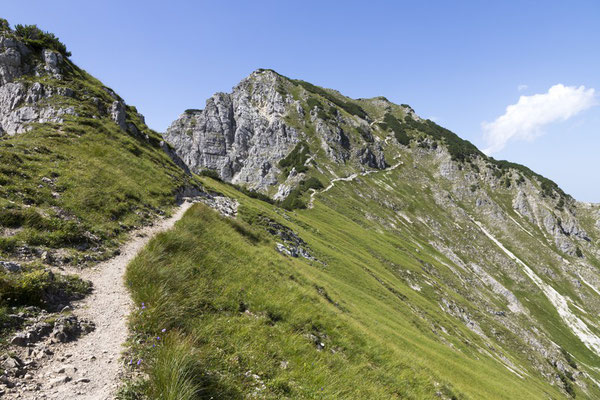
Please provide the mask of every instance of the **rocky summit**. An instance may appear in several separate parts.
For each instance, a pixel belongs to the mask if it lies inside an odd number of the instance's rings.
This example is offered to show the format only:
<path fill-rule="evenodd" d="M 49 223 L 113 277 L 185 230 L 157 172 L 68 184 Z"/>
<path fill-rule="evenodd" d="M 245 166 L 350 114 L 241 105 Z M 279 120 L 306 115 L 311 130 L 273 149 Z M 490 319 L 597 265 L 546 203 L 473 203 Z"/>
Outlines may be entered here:
<path fill-rule="evenodd" d="M 517 399 L 600 398 L 600 205 L 578 202 L 551 180 L 522 165 L 491 158 L 453 132 L 419 116 L 409 105 L 392 103 L 384 97 L 358 99 L 265 69 L 256 70 L 226 93 L 213 94 L 202 109 L 186 109 L 162 135 L 150 129 L 135 108 L 70 61 L 70 54 L 55 36 L 31 26 L 10 27 L 0 19 L 0 332 L 2 339 L 0 394 L 13 398 L 139 398 L 382 399 Z"/>
<path fill-rule="evenodd" d="M 354 165 L 357 170 L 368 168 L 384 169 L 386 165 L 381 144 L 374 142 L 370 126 L 371 121 L 366 113 L 363 118 L 352 118 L 352 114 L 337 112 L 337 107 L 331 101 L 321 104 L 317 97 L 320 90 L 305 82 L 295 82 L 270 70 L 257 70 L 233 88 L 232 94 L 217 93 L 207 101 L 204 110 L 187 110 L 166 130 L 165 139 L 174 146 L 176 152 L 192 171 L 213 170 L 224 180 L 267 193 L 273 192 L 273 186 L 279 190 L 274 198 L 284 198 L 297 180 L 296 176 L 305 166 L 293 166 L 285 172 L 286 177 L 282 177 L 283 166 L 279 163 L 290 154 L 304 154 L 304 164 L 309 165 L 314 159 L 301 144 L 309 140 L 319 140 L 318 145 L 332 162 Z M 304 91 L 305 100 L 312 99 L 308 106 L 303 104 L 302 99 L 292 94 L 293 89 Z M 333 99 L 342 98 L 339 94 L 324 92 Z M 365 113 L 360 106 L 351 112 Z M 311 98 L 311 90 L 317 90 Z M 291 152 L 297 147 L 296 153 Z"/>

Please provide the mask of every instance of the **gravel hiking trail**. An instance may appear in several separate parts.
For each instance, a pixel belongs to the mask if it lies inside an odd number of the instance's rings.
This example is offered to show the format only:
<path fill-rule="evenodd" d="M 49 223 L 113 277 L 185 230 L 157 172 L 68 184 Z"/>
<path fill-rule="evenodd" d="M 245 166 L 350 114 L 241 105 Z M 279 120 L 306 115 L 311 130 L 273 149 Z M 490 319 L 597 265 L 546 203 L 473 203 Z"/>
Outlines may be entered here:
<path fill-rule="evenodd" d="M 364 176 L 380 172 L 389 172 L 394 170 L 403 165 L 403 161 L 401 161 L 387 168 L 380 170 L 370 170 L 360 173 L 355 173 L 350 175 L 346 177 L 336 178 L 331 180 L 329 185 L 325 188 L 319 191 L 311 188 L 310 200 L 309 198 L 308 208 L 311 209 L 313 208 L 314 198 L 317 194 L 321 194 L 326 192 L 333 188 L 336 182 L 344 181 L 346 182 L 350 182 L 361 176 Z M 395 159 L 399 158 L 398 155 Z"/>
<path fill-rule="evenodd" d="M 74 304 L 73 312 L 77 317 L 92 320 L 96 327 L 94 331 L 72 342 L 53 346 L 54 356 L 38 369 L 32 379 L 40 384 L 40 389 L 32 392 L 21 392 L 14 398 L 25 399 L 75 399 L 98 400 L 113 399 L 120 382 L 123 363 L 120 359 L 123 343 L 127 340 L 128 334 L 127 319 L 133 305 L 124 282 L 124 274 L 128 264 L 153 236 L 172 227 L 193 203 L 185 202 L 173 211 L 172 217 L 155 221 L 154 225 L 142 228 L 131 233 L 130 240 L 121 247 L 119 255 L 87 270 L 80 271 L 79 275 L 93 283 L 93 292 L 84 299 Z"/>

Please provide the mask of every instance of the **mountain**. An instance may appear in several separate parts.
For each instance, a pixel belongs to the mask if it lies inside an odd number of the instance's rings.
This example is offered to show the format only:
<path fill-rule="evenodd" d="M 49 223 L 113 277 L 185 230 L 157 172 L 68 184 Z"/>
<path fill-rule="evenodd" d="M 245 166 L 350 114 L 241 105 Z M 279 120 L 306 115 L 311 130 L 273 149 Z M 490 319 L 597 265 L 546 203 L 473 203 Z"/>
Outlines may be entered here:
<path fill-rule="evenodd" d="M 382 97 L 354 100 L 335 91 L 283 76 L 271 70 L 257 70 L 233 88 L 232 94 L 219 93 L 207 100 L 204 110 L 186 110 L 169 128 L 164 136 L 192 171 L 267 194 L 277 201 L 274 205 L 260 204 L 228 190 L 226 194 L 241 202 L 237 218 L 249 222 L 250 226 L 271 234 L 282 254 L 302 255 L 305 250 L 311 257 L 295 264 L 290 273 L 302 276 L 306 291 L 312 284 L 314 295 L 326 298 L 318 306 L 355 327 L 366 340 L 399 360 L 409 360 L 406 367 L 433 378 L 434 386 L 445 385 L 458 398 L 553 398 L 573 396 L 592 398 L 598 396 L 598 366 L 600 351 L 598 248 L 600 207 L 575 201 L 553 182 L 520 165 L 487 157 L 470 143 L 430 121 L 422 119 L 407 105 L 396 105 Z M 330 398 L 345 392 L 344 398 L 390 398 L 399 382 L 379 371 L 379 383 L 391 381 L 388 393 L 328 391 Z M 292 320 L 294 312 L 286 308 L 287 298 L 262 303 L 266 309 L 249 311 L 259 315 L 274 306 Z M 326 329 L 301 328 L 298 333 L 333 337 Z M 239 285 L 232 279 L 218 282 L 224 292 Z M 205 184 L 225 191 L 225 187 L 204 177 Z M 421 397 L 406 389 L 398 397 Z M 268 284 L 244 283 L 270 291 Z M 324 348 L 340 346 L 338 337 Z M 289 397 L 311 397 L 297 392 Z M 223 361 L 221 372 L 232 366 Z M 374 363 L 372 373 L 382 366 Z M 339 321 L 328 327 L 335 330 Z"/>
<path fill-rule="evenodd" d="M 419 116 L 409 105 L 397 105 L 384 98 L 358 99 L 265 69 L 257 70 L 234 87 L 231 93 L 216 93 L 203 108 L 186 110 L 162 135 L 147 128 L 142 115 L 110 89 L 71 62 L 67 47 L 54 36 L 33 26 L 11 27 L 0 19 L 0 298 L 1 394 L 13 398 L 102 395 L 105 374 L 111 387 L 122 377 L 119 399 L 300 398 L 353 399 L 361 398 L 522 399 L 600 398 L 600 205 L 577 202 L 550 180 L 523 166 L 490 158 L 449 130 Z M 128 265 L 123 283 L 114 264 L 129 262 L 136 252 L 121 244 L 137 242 L 162 215 L 180 215 L 183 196 L 197 201 L 169 231 L 156 234 Z M 114 311 L 130 314 L 127 348 L 121 363 L 102 354 L 120 354 L 120 341 L 110 341 L 110 323 Z M 84 320 L 84 305 L 110 317 L 99 321 Z M 122 297 L 129 292 L 135 306 L 131 310 Z"/>

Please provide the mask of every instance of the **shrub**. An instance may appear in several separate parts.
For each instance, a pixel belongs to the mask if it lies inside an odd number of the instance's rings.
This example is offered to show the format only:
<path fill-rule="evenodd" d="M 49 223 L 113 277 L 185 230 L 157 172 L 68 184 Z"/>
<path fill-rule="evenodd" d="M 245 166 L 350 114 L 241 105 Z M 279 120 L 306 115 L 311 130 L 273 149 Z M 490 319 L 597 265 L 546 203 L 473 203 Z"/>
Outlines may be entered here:
<path fill-rule="evenodd" d="M 310 189 L 314 189 L 316 190 L 321 189 L 324 187 L 322 183 L 318 178 L 315 177 L 311 177 L 307 180 L 302 180 L 300 183 L 300 187 L 302 191 L 307 191 Z"/>
<path fill-rule="evenodd" d="M 0 32 L 3 32 L 10 31 L 10 25 L 6 19 L 0 18 Z"/>
<path fill-rule="evenodd" d="M 339 107 L 343 109 L 347 112 L 352 115 L 358 116 L 359 118 L 366 119 L 368 118 L 368 114 L 358 105 L 349 101 L 345 101 L 337 97 L 324 89 L 307 82 L 300 80 L 291 80 L 296 84 L 301 86 L 307 91 L 312 93 L 317 94 L 328 100 Z"/>
<path fill-rule="evenodd" d="M 203 169 L 205 170 L 201 170 L 198 174 L 201 176 L 205 176 L 218 181 L 222 182 L 222 180 L 220 176 L 217 171 L 209 169 Z"/>
<path fill-rule="evenodd" d="M 65 45 L 52 33 L 43 31 L 36 26 L 38 25 L 21 25 L 19 24 L 15 26 L 15 34 L 27 44 L 37 50 L 41 50 L 46 48 L 54 50 L 59 52 L 65 56 L 70 57 L 71 53 L 67 49 Z"/>
<path fill-rule="evenodd" d="M 487 158 L 484 154 L 477 149 L 478 148 L 468 141 L 462 139 L 452 132 L 436 124 L 432 120 L 418 121 L 414 120 L 409 114 L 405 118 L 405 123 L 411 128 L 427 134 L 437 140 L 444 141 L 451 156 L 452 160 L 464 162 L 476 156 L 480 156 Z"/>
<path fill-rule="evenodd" d="M 406 146 L 410 144 L 410 139 L 406 132 L 405 128 L 401 125 L 399 121 L 390 113 L 386 113 L 384 117 L 384 121 L 382 125 L 385 126 L 385 129 L 390 129 L 392 130 L 397 141 L 401 144 Z"/>
<path fill-rule="evenodd" d="M 323 107 L 321 103 L 315 98 L 314 97 L 310 97 L 307 99 L 307 103 L 309 111 L 311 111 L 316 107 L 322 109 Z"/>
<path fill-rule="evenodd" d="M 295 168 L 297 172 L 305 172 L 309 169 L 304 165 L 309 157 L 310 149 L 307 143 L 301 140 L 295 147 L 286 157 L 280 160 L 278 164 L 280 168 L 282 168 L 286 177 L 288 176 L 290 171 Z"/>
<path fill-rule="evenodd" d="M 286 198 L 283 201 L 279 202 L 279 206 L 285 209 L 289 210 L 306 208 L 306 204 L 302 200 L 301 198 L 304 193 L 309 190 L 312 189 L 318 190 L 323 188 L 324 186 L 318 178 L 314 177 L 310 177 L 309 179 L 300 181 L 298 187 L 290 192 Z"/>
<path fill-rule="evenodd" d="M 284 200 L 278 204 L 283 208 L 289 210 L 306 208 L 306 204 L 301 200 L 302 192 L 300 188 L 295 188 L 297 189 L 292 190 Z"/>

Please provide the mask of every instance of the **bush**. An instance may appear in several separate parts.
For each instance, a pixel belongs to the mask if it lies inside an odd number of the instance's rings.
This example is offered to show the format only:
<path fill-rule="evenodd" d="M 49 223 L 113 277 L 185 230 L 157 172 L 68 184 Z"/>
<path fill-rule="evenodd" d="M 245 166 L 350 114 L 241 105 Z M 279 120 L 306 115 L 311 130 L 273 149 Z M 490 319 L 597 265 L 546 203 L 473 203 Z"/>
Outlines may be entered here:
<path fill-rule="evenodd" d="M 205 170 L 201 170 L 198 174 L 201 176 L 205 176 L 218 181 L 221 182 L 223 181 L 217 171 L 209 169 L 203 169 Z"/>
<path fill-rule="evenodd" d="M 315 177 L 310 177 L 309 179 L 300 181 L 298 187 L 290 192 L 286 198 L 282 201 L 278 205 L 287 210 L 300 209 L 306 208 L 306 204 L 301 199 L 302 195 L 307 191 L 311 189 L 318 190 L 323 188 L 324 186 L 320 180 Z"/>
<path fill-rule="evenodd" d="M 287 210 L 300 209 L 306 208 L 306 204 L 301 200 L 302 192 L 300 188 L 295 188 L 297 189 L 292 190 L 284 200 L 279 203 L 281 207 Z"/>
<path fill-rule="evenodd" d="M 340 99 L 334 95 L 324 89 L 307 82 L 300 80 L 291 80 L 296 84 L 302 86 L 306 90 L 312 93 L 317 94 L 328 100 L 339 107 L 343 109 L 350 114 L 358 116 L 359 118 L 366 119 L 368 118 L 368 114 L 358 105 L 349 101 L 345 101 Z"/>
<path fill-rule="evenodd" d="M 399 121 L 390 113 L 386 113 L 384 117 L 384 123 L 379 125 L 387 129 L 391 129 L 394 133 L 394 135 L 398 143 L 406 146 L 410 144 L 410 139 L 406 132 L 405 128 L 401 125 Z"/>
<path fill-rule="evenodd" d="M 411 128 L 424 133 L 439 141 L 444 141 L 453 161 L 458 161 L 463 162 L 477 156 L 487 158 L 478 148 L 468 141 L 462 139 L 452 132 L 436 124 L 432 120 L 420 121 L 414 120 L 411 116 L 407 115 L 405 118 L 405 123 Z"/>
<path fill-rule="evenodd" d="M 316 107 L 320 109 L 323 109 L 323 107 L 321 103 L 315 98 L 314 97 L 310 97 L 307 99 L 307 103 L 309 111 L 311 111 Z"/>
<path fill-rule="evenodd" d="M 10 25 L 6 19 L 0 18 L 0 32 L 3 32 L 10 31 Z"/>
<path fill-rule="evenodd" d="M 309 189 L 313 189 L 318 190 L 323 188 L 324 187 L 322 183 L 318 178 L 314 177 L 311 177 L 307 180 L 302 180 L 300 183 L 300 187 L 302 191 L 308 191 Z"/>
<path fill-rule="evenodd" d="M 558 376 L 562 383 L 563 383 L 563 387 L 566 392 L 572 397 L 575 398 L 576 394 L 572 383 L 570 379 L 566 376 L 562 372 L 558 371 Z"/>
<path fill-rule="evenodd" d="M 36 26 L 38 25 L 19 25 L 21 24 L 15 26 L 15 35 L 24 41 L 28 45 L 37 50 L 40 50 L 48 48 L 59 52 L 66 57 L 70 57 L 71 53 L 67 49 L 65 45 L 52 33 L 43 31 Z"/>
<path fill-rule="evenodd" d="M 278 164 L 280 168 L 282 168 L 286 177 L 288 176 L 290 171 L 295 168 L 296 172 L 305 172 L 309 169 L 304 165 L 309 157 L 310 149 L 307 143 L 301 140 L 295 147 L 285 158 L 280 160 Z"/>

